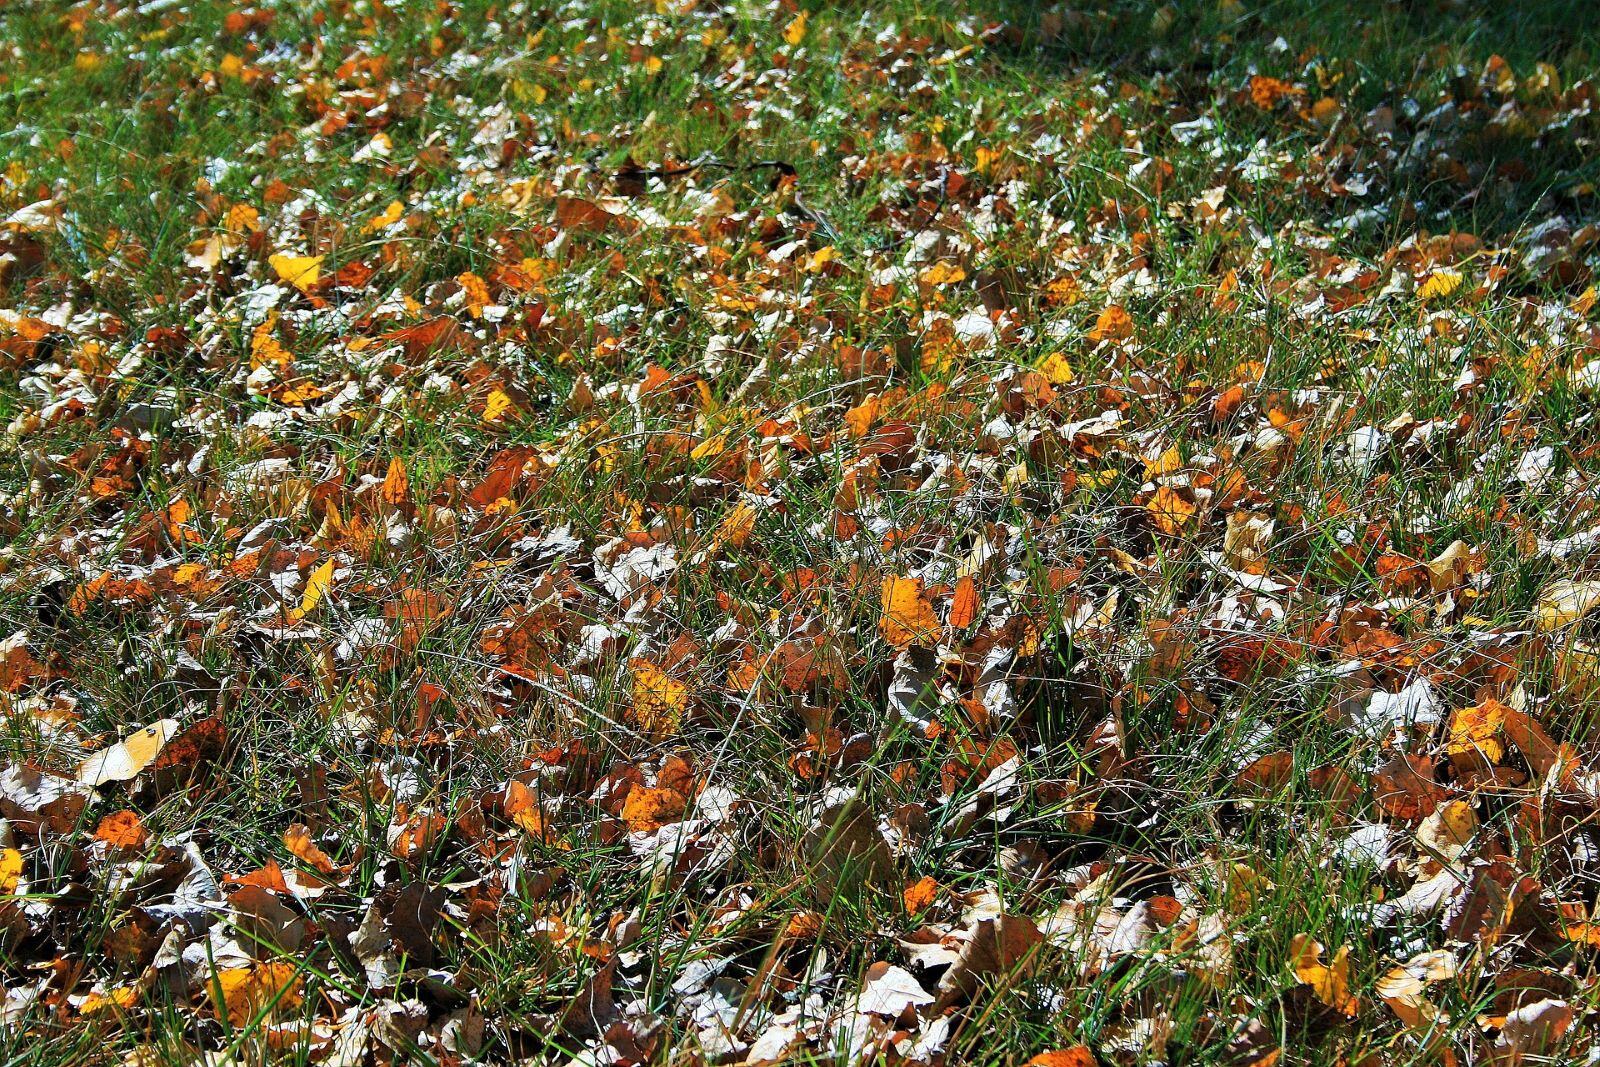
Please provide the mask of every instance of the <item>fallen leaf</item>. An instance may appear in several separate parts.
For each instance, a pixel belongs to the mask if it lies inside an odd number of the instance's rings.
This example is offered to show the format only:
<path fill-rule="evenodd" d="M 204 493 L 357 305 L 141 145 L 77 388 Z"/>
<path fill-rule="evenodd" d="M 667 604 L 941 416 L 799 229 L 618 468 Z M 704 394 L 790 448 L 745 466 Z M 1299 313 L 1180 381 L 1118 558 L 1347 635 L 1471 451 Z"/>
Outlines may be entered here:
<path fill-rule="evenodd" d="M 688 707 L 690 695 L 689 687 L 683 682 L 666 674 L 659 665 L 649 661 L 638 660 L 633 663 L 633 679 L 631 720 L 650 737 L 660 738 L 675 734 Z"/>
<path fill-rule="evenodd" d="M 897 648 L 903 649 L 913 645 L 931 645 L 937 643 L 942 631 L 938 617 L 929 598 L 924 591 L 922 579 L 887 575 L 882 581 L 880 629 L 886 640 Z"/>
<path fill-rule="evenodd" d="M 962 576 L 957 580 L 950 611 L 949 624 L 952 630 L 963 630 L 972 625 L 977 618 L 980 605 L 980 600 L 976 581 L 970 576 Z"/>
<path fill-rule="evenodd" d="M 169 739 L 177 732 L 179 724 L 175 719 L 163 719 L 156 723 L 133 732 L 116 744 L 90 756 L 80 763 L 77 777 L 82 784 L 94 788 L 109 782 L 131 780 L 153 762 L 159 755 Z"/>
<path fill-rule="evenodd" d="M 303 292 L 308 292 L 318 284 L 323 256 L 295 256 L 279 253 L 270 256 L 268 262 L 281 280 L 299 289 Z"/>
<path fill-rule="evenodd" d="M 1578 621 L 1600 606 L 1600 581 L 1582 581 L 1562 580 L 1551 583 L 1540 592 L 1537 605 L 1537 622 L 1539 629 L 1546 631 L 1555 630 Z"/>
<path fill-rule="evenodd" d="M 635 785 L 629 792 L 622 808 L 621 817 L 632 832 L 649 832 L 669 823 L 678 821 L 683 815 L 687 801 L 684 794 L 672 788 Z"/>
<path fill-rule="evenodd" d="M 259 1013 L 269 1010 L 276 1014 L 286 1014 L 299 1006 L 302 999 L 299 993 L 301 980 L 295 965 L 284 962 L 258 962 L 248 966 L 220 969 L 213 976 L 213 998 L 221 997 L 220 1013 L 232 1027 L 248 1025 Z"/>
<path fill-rule="evenodd" d="M 1321 961 L 1323 946 L 1307 934 L 1295 935 L 1291 948 L 1291 960 L 1295 975 L 1301 983 L 1309 985 L 1317 998 L 1324 1004 L 1348 1016 L 1356 1016 L 1360 1001 L 1349 990 L 1349 946 L 1341 946 L 1327 965 Z"/>
<path fill-rule="evenodd" d="M 314 569 L 308 578 L 298 606 L 289 613 L 290 622 L 298 622 L 303 619 L 317 607 L 331 588 L 336 564 L 334 559 L 330 558 Z"/>
<path fill-rule="evenodd" d="M 309 827 L 300 823 L 293 823 L 283 832 L 283 842 L 290 854 L 318 872 L 328 874 L 336 870 L 336 865 L 330 856 L 313 842 Z"/>
<path fill-rule="evenodd" d="M 94 837 L 116 848 L 131 849 L 141 848 L 147 843 L 148 835 L 137 813 L 130 810 L 124 810 L 107 814 L 100 821 L 95 831 Z"/>
<path fill-rule="evenodd" d="M 1088 334 L 1089 339 L 1094 342 L 1127 340 L 1133 336 L 1134 326 L 1132 318 L 1122 306 L 1113 304 L 1099 312 L 1095 325 Z"/>

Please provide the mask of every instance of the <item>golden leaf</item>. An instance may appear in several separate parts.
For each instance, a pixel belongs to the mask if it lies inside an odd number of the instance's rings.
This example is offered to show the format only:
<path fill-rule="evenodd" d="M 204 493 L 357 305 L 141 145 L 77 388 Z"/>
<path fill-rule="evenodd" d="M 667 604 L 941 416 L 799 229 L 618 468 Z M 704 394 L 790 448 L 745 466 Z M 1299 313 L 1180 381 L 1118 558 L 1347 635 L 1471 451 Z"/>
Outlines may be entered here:
<path fill-rule="evenodd" d="M 315 569 L 310 576 L 298 607 L 290 612 L 290 620 L 297 623 L 316 608 L 331 588 L 336 561 L 330 558 Z"/>
<path fill-rule="evenodd" d="M 496 388 L 490 392 L 486 401 L 482 419 L 488 423 L 497 423 L 503 420 L 507 414 L 515 410 L 515 404 L 511 397 L 503 390 Z"/>
<path fill-rule="evenodd" d="M 24 865 L 23 857 L 20 851 L 14 848 L 2 848 L 0 852 L 0 895 L 12 895 L 19 884 Z"/>
<path fill-rule="evenodd" d="M 657 664 L 640 659 L 634 663 L 632 721 L 652 737 L 664 737 L 676 733 L 689 702 L 690 691 L 686 684 L 668 675 Z"/>
<path fill-rule="evenodd" d="M 1481 704 L 1465 707 L 1454 712 L 1451 718 L 1446 750 L 1450 756 L 1480 754 L 1492 764 L 1497 764 L 1505 755 L 1505 746 L 1500 737 L 1510 709 L 1499 701 L 1489 698 Z"/>
<path fill-rule="evenodd" d="M 808 16 L 806 12 L 801 12 L 786 25 L 783 31 L 783 38 L 786 43 L 792 46 L 799 45 L 804 38 L 807 30 Z"/>
<path fill-rule="evenodd" d="M 1348 1016 L 1355 1016 L 1360 1001 L 1349 992 L 1349 946 L 1341 946 L 1327 965 L 1321 961 L 1323 946 L 1306 934 L 1295 935 L 1291 949 L 1292 963 L 1296 976 L 1301 983 L 1311 986 L 1313 992 L 1321 1002 Z"/>
<path fill-rule="evenodd" d="M 268 261 L 280 279 L 306 293 L 317 285 L 320 279 L 320 268 L 324 256 L 294 256 L 278 253 L 270 256 Z"/>
<path fill-rule="evenodd" d="M 666 787 L 650 787 L 635 785 L 629 792 L 622 808 L 621 817 L 631 831 L 640 832 L 654 831 L 664 825 L 680 820 L 686 808 L 687 798 L 678 790 Z"/>
<path fill-rule="evenodd" d="M 881 592 L 882 612 L 879 625 L 883 636 L 897 648 L 905 648 L 915 644 L 931 645 L 936 644 L 942 632 L 939 620 L 919 578 L 887 576 L 883 579 Z"/>
<path fill-rule="evenodd" d="M 249 1024 L 258 1013 L 275 1008 L 286 1012 L 298 1007 L 302 999 L 299 993 L 300 979 L 294 965 L 286 962 L 259 962 L 243 967 L 219 969 L 213 976 L 213 998 L 221 997 L 220 1013 L 235 1027 Z"/>
<path fill-rule="evenodd" d="M 1175 536 L 1182 532 L 1198 510 L 1196 506 L 1179 493 L 1168 486 L 1162 485 L 1147 503 L 1147 509 L 1156 528 L 1165 535 Z"/>
<path fill-rule="evenodd" d="M 1134 327 L 1132 319 L 1128 312 L 1119 305 L 1110 305 L 1099 313 L 1094 327 L 1088 335 L 1090 340 L 1096 342 L 1109 340 L 1114 341 L 1130 339 L 1133 335 Z"/>
<path fill-rule="evenodd" d="M 394 200 L 380 213 L 366 223 L 364 228 L 366 232 L 373 232 L 384 229 L 396 222 L 401 218 L 404 212 L 404 204 L 399 200 Z"/>
<path fill-rule="evenodd" d="M 1465 280 L 1463 273 L 1448 270 L 1431 272 L 1417 291 L 1418 298 L 1426 301 L 1450 295 L 1460 288 Z"/>

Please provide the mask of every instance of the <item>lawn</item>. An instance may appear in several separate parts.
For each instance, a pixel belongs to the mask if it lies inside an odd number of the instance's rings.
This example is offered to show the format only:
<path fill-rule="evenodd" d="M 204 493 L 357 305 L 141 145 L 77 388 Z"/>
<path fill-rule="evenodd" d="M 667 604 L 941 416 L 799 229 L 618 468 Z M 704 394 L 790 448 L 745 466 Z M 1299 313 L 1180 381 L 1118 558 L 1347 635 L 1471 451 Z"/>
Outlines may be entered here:
<path fill-rule="evenodd" d="M 20 0 L 0 8 L 0 1061 L 8 1065 L 531 1064 L 1535 1065 L 1600 1060 L 1600 298 L 1600 22 L 1588 0 L 1228 0 L 1201 2 L 444 0 Z"/>

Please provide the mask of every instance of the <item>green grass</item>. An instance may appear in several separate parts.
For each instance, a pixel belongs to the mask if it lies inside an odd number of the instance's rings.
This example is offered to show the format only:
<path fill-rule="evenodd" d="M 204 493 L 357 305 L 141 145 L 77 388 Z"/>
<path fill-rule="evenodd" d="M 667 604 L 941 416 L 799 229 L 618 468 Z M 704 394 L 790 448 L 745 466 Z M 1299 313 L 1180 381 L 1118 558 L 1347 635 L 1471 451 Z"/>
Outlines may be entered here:
<path fill-rule="evenodd" d="M 1593 245 L 1598 38 L 1586 3 L 978 3 L 286 3 L 188 4 L 0 6 L 0 219 L 47 200 L 49 225 L 0 227 L 1 627 L 27 641 L 0 669 L 0 763 L 61 774 L 140 725 L 222 721 L 221 746 L 101 788 L 69 825 L 34 831 L 25 799 L 0 804 L 21 876 L 0 907 L 5 1062 L 562 1062 L 609 1042 L 625 1060 L 740 1063 L 764 1047 L 792 1062 L 1010 1063 L 1084 1044 L 1098 1063 L 1246 1064 L 1583 1063 L 1594 1022 L 1594 790 L 1592 619 L 1542 630 L 1535 606 L 1551 582 L 1594 575 L 1590 554 L 1539 547 L 1595 528 Z M 863 974 L 884 960 L 939 997 L 942 977 L 908 942 L 966 943 L 996 913 L 1045 937 L 898 1023 L 854 1014 Z M 252 878 L 301 931 L 285 946 L 255 907 L 201 908 L 210 933 L 171 921 L 195 848 L 233 901 Z M 880 624 L 883 577 L 923 578 L 938 622 L 904 672 Z M 1409 1027 L 1383 997 L 1385 975 L 1426 949 L 1450 952 L 1457 974 L 1426 985 L 1434 1026 Z M 825 796 L 846 787 L 889 837 L 886 865 L 816 837 Z M 1357 721 L 1370 696 L 1428 682 L 1444 721 L 1375 732 Z M 1451 713 L 1496 699 L 1531 717 L 1563 748 L 1564 771 L 1513 720 L 1463 750 Z M 1348 1013 L 1295 974 L 1301 934 L 1348 958 Z M 669 810 L 652 858 L 639 799 L 689 776 L 702 811 Z M 1229 515 L 1271 518 L 1255 581 L 1230 562 Z M 370 912 L 390 940 L 392 978 L 373 981 L 350 940 Z M 1409 914 L 1394 903 L 1445 864 L 1463 883 L 1439 909 Z M 1572 1009 L 1571 1027 L 1524 1038 L 1505 1017 L 1549 998 Z M 1442 800 L 1470 806 L 1471 839 L 1445 856 L 1429 813 Z M 1379 771 L 1411 755 L 1435 792 L 1406 809 Z M 119 851 L 92 836 L 104 815 L 136 811 L 147 839 Z M 283 835 L 299 823 L 333 862 L 323 888 Z M 627 546 L 675 554 L 666 574 L 612 574 Z M 269 258 L 318 255 L 322 281 L 298 293 Z M 960 575 L 975 574 L 982 609 L 968 628 L 950 625 Z M 1352 858 L 1346 837 L 1386 826 L 1387 860 Z M 1472 562 L 1435 586 L 1425 565 L 1461 540 Z M 506 809 L 508 781 L 544 806 L 544 829 Z M 1540 226 L 1561 218 L 1571 245 L 1531 260 Z M 1383 429 L 1370 464 L 1351 460 L 1352 432 Z M 1127 337 L 1093 336 L 1108 306 L 1127 311 Z M 1547 481 L 1517 476 L 1537 448 L 1553 449 Z M 597 227 L 572 220 L 576 200 L 619 214 Z M 997 312 L 992 345 L 951 339 Z M 933 903 L 908 912 L 905 889 L 933 878 Z M 410 487 L 384 499 L 393 463 Z M 325 596 L 304 591 L 333 562 Z"/>

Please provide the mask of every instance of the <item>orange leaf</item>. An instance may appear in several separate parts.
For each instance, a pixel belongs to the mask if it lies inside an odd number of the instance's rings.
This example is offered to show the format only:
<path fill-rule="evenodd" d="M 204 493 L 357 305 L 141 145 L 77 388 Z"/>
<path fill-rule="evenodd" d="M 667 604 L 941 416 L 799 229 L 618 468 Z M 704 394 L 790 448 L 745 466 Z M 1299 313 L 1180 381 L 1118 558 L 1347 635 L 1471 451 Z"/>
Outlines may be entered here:
<path fill-rule="evenodd" d="M 111 813 L 101 819 L 94 833 L 95 838 L 105 842 L 114 847 L 136 849 L 142 847 L 146 842 L 148 835 L 138 815 L 130 809 Z"/>
<path fill-rule="evenodd" d="M 936 644 L 942 630 L 938 618 L 919 578 L 887 576 L 882 581 L 880 630 L 888 641 L 897 648 L 905 648 L 915 644 Z"/>
<path fill-rule="evenodd" d="M 294 964 L 280 962 L 259 962 L 243 967 L 220 969 L 214 975 L 213 998 L 221 997 L 220 1013 L 235 1027 L 248 1024 L 260 1012 L 271 1007 L 285 1012 L 295 1009 L 302 1001 L 298 991 L 300 980 Z"/>
<path fill-rule="evenodd" d="M 332 873 L 336 868 L 334 861 L 312 839 L 309 828 L 303 824 L 294 823 L 283 832 L 283 841 L 289 853 L 308 866 L 324 874 Z"/>
<path fill-rule="evenodd" d="M 1082 1044 L 1070 1048 L 1048 1051 L 1034 1056 L 1028 1062 L 1028 1067 L 1095 1067 L 1095 1059 L 1090 1049 Z"/>
<path fill-rule="evenodd" d="M 965 629 L 976 620 L 981 605 L 976 582 L 971 576 L 963 576 L 957 580 L 949 618 L 949 624 L 953 630 Z"/>
<path fill-rule="evenodd" d="M 1175 536 L 1182 532 L 1197 511 L 1197 506 L 1169 486 L 1162 485 L 1147 503 L 1147 509 L 1156 528 L 1165 535 Z"/>
<path fill-rule="evenodd" d="M 410 499 L 409 480 L 404 463 L 399 457 L 393 457 L 390 462 L 381 489 L 381 498 L 384 503 L 394 507 L 403 507 Z"/>
<path fill-rule="evenodd" d="M 1348 1016 L 1356 1016 L 1359 1001 L 1349 990 L 1349 946 L 1341 946 L 1327 965 L 1321 961 L 1323 946 L 1306 934 L 1298 934 L 1291 943 L 1292 962 L 1296 976 L 1302 983 L 1311 986 L 1313 992 L 1321 1002 Z"/>
<path fill-rule="evenodd" d="M 666 824 L 679 821 L 686 807 L 686 798 L 683 793 L 671 788 L 636 785 L 629 791 L 620 815 L 631 831 L 646 832 L 655 830 Z"/>
<path fill-rule="evenodd" d="M 906 887 L 903 893 L 905 909 L 909 914 L 915 915 L 925 911 L 937 901 L 941 887 L 933 877 L 925 876 Z"/>
<path fill-rule="evenodd" d="M 1109 340 L 1114 341 L 1130 339 L 1133 335 L 1134 327 L 1132 319 L 1128 312 L 1119 305 L 1110 305 L 1099 313 L 1094 327 L 1088 335 L 1090 340 L 1096 342 Z"/>

